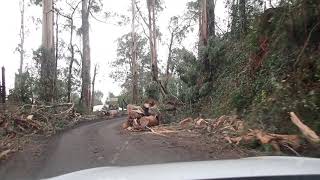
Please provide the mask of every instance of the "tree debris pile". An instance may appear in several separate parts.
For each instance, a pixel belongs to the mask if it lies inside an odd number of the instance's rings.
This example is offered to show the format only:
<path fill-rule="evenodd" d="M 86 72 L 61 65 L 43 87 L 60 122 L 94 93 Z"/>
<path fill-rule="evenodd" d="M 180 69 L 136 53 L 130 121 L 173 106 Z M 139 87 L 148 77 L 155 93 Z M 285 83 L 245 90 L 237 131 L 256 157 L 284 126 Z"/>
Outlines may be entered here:
<path fill-rule="evenodd" d="M 214 138 L 218 138 L 231 144 L 240 145 L 250 144 L 257 143 L 261 145 L 270 145 L 275 152 L 289 152 L 293 153 L 297 156 L 303 150 L 303 146 L 306 142 L 306 140 L 313 145 L 319 145 L 320 140 L 318 135 L 312 130 L 308 126 L 304 125 L 298 117 L 292 112 L 290 114 L 292 122 L 299 128 L 303 135 L 276 134 L 267 132 L 263 130 L 259 129 L 251 129 L 247 127 L 242 119 L 238 118 L 238 116 L 226 116 L 224 115 L 216 119 L 207 119 L 199 118 L 193 119 L 189 117 L 183 120 L 179 123 L 181 129 L 196 130 L 202 130 L 207 133 L 214 135 Z"/>
<path fill-rule="evenodd" d="M 91 117 L 89 116 L 80 116 L 80 114 L 76 113 L 74 107 L 74 103 L 66 103 L 64 104 L 58 104 L 50 106 L 40 105 L 24 105 L 20 107 L 14 112 L 0 113 L 0 160 L 5 157 L 10 153 L 19 150 L 31 135 L 37 134 L 38 135 L 51 135 L 58 131 L 72 126 L 81 121 L 90 121 L 96 119 L 96 116 Z"/>
<path fill-rule="evenodd" d="M 122 127 L 123 129 L 141 131 L 149 129 L 150 131 L 149 127 L 159 125 L 160 119 L 160 112 L 156 105 L 154 101 L 151 101 L 144 103 L 143 107 L 138 106 L 129 104 L 127 107 L 128 117 L 127 122 L 123 123 Z"/>

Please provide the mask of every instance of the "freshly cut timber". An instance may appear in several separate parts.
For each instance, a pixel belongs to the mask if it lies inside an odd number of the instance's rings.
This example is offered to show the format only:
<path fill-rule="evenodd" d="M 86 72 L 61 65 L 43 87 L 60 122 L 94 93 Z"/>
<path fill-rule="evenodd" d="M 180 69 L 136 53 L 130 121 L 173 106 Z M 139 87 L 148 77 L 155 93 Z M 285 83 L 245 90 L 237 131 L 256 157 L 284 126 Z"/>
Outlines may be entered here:
<path fill-rule="evenodd" d="M 127 106 L 128 118 L 127 122 L 122 125 L 123 130 L 124 129 L 141 130 L 146 130 L 149 128 L 147 127 L 155 126 L 159 125 L 159 120 L 160 112 L 157 107 L 155 101 L 151 100 L 147 100 L 143 105 L 143 109 L 142 107 L 130 104 Z"/>
<path fill-rule="evenodd" d="M 306 139 L 312 143 L 320 143 L 320 139 L 318 135 L 310 128 L 301 121 L 294 112 L 290 112 L 291 121 L 296 125 L 305 137 Z"/>
<path fill-rule="evenodd" d="M 192 126 L 193 122 L 193 119 L 191 117 L 187 117 L 189 118 L 184 119 L 181 121 L 179 122 L 181 123 L 179 123 L 182 128 L 185 129 L 191 126 Z"/>
<path fill-rule="evenodd" d="M 142 117 L 143 115 L 144 117 L 144 112 L 142 108 L 139 106 L 137 106 L 129 104 L 127 107 L 128 117 L 130 119 L 138 119 Z"/>
<path fill-rule="evenodd" d="M 200 118 L 201 119 L 196 120 L 195 125 L 196 128 L 203 128 L 207 127 L 207 123 L 204 119 Z"/>

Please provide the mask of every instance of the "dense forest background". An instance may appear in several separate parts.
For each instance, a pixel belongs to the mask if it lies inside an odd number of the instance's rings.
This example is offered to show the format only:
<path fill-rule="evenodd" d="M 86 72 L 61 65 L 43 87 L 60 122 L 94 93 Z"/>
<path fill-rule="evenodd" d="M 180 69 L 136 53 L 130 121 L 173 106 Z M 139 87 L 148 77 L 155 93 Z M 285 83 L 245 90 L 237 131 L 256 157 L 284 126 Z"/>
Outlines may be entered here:
<path fill-rule="evenodd" d="M 132 1 L 131 7 L 132 17 L 127 17 L 111 12 L 103 12 L 101 6 L 107 6 L 107 1 L 95 0 L 69 1 L 59 0 L 34 0 L 26 2 L 21 0 L 20 4 L 21 20 L 20 42 L 16 50 L 20 53 L 20 66 L 15 82 L 15 88 L 10 91 L 9 100 L 22 103 L 42 103 L 75 102 L 80 113 L 91 113 L 93 105 L 100 104 L 102 93 L 94 89 L 96 75 L 101 71 L 98 64 L 92 65 L 90 52 L 90 21 L 110 21 L 119 25 L 132 24 L 132 30 L 119 38 L 117 53 L 118 57 L 111 65 L 114 71 L 109 75 L 118 82 L 123 82 L 122 91 L 118 98 L 120 107 L 130 103 L 139 104 L 150 98 L 158 101 L 163 113 L 163 122 L 177 121 L 179 116 L 212 116 L 217 117 L 224 114 L 236 114 L 244 118 L 248 124 L 272 131 L 285 132 L 296 131 L 288 123 L 288 112 L 294 111 L 309 125 L 318 132 L 320 131 L 319 111 L 320 105 L 320 63 L 319 59 L 320 17 L 320 2 L 316 0 L 281 0 L 277 1 L 255 0 L 224 0 L 228 12 L 227 30 L 221 30 L 216 21 L 215 8 L 216 0 L 200 0 L 187 2 L 185 14 L 171 18 L 167 28 L 170 33 L 169 41 L 161 42 L 167 45 L 168 53 L 164 66 L 159 65 L 158 51 L 161 34 L 157 22 L 165 5 L 160 0 Z M 34 66 L 29 69 L 24 69 L 24 40 L 25 36 L 24 9 L 27 3 L 31 6 L 39 6 L 43 7 L 42 28 L 42 46 L 33 52 Z M 180 43 L 193 31 L 198 32 L 197 52 L 190 51 Z M 59 38 L 60 29 L 69 32 L 68 38 Z M 76 15 L 81 15 L 81 23 L 75 20 Z M 64 68 L 60 68 L 58 62 L 64 64 Z"/>

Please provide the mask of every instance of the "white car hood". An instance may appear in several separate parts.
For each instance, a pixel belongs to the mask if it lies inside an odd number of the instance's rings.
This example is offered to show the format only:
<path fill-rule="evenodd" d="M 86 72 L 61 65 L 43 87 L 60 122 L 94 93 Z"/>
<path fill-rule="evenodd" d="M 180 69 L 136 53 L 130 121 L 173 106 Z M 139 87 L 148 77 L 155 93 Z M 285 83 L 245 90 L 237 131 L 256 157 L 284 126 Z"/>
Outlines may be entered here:
<path fill-rule="evenodd" d="M 52 178 L 52 180 L 82 180 L 86 179 L 97 180 L 119 179 L 123 180 L 130 179 L 138 180 L 145 179 L 161 180 L 166 179 L 205 179 L 245 177 L 277 176 L 288 175 L 320 175 L 320 159 L 296 157 L 272 156 L 264 157 L 256 157 L 233 160 L 222 160 L 202 161 L 188 162 L 172 163 L 136 166 L 120 167 L 103 167 L 84 170 L 71 173 Z"/>

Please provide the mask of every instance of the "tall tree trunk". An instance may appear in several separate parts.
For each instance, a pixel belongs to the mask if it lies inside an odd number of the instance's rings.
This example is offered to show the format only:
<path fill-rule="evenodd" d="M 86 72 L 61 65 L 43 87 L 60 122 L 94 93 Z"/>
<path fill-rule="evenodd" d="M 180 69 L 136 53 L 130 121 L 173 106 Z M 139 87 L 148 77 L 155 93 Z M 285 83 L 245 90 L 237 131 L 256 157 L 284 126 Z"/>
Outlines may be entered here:
<path fill-rule="evenodd" d="M 149 35 L 149 39 L 151 54 L 151 65 L 152 77 L 154 81 L 158 82 L 158 71 L 157 62 L 156 47 L 155 43 L 156 45 L 155 39 L 156 41 L 155 33 L 156 29 L 155 28 L 155 19 L 154 8 L 155 0 L 147 0 L 148 15 L 148 19 L 149 23 L 148 22 Z"/>
<path fill-rule="evenodd" d="M 4 65 L 1 69 L 2 78 L 2 82 L 0 84 L 0 92 L 1 92 L 0 94 L 1 102 L 4 103 L 6 102 L 6 89 L 5 74 L 5 69 Z"/>
<path fill-rule="evenodd" d="M 147 0 L 148 16 L 148 23 L 149 35 L 149 39 L 151 55 L 151 66 L 152 80 L 158 84 L 160 89 L 161 94 L 164 96 L 165 96 L 169 93 L 166 91 L 166 89 L 162 84 L 158 77 L 158 73 L 157 56 L 157 47 L 156 42 L 157 38 L 156 27 L 156 21 L 155 4 L 155 0 Z"/>
<path fill-rule="evenodd" d="M 54 98 L 54 80 L 55 68 L 55 64 L 54 41 L 54 32 L 53 27 L 54 21 L 53 0 L 43 0 L 43 8 L 42 31 L 42 51 L 41 64 L 40 81 L 41 85 L 40 94 L 40 100 L 44 101 L 45 102 L 53 102 Z"/>
<path fill-rule="evenodd" d="M 21 78 L 23 70 L 24 58 L 24 53 L 25 55 L 24 48 L 25 33 L 24 26 L 24 18 L 25 4 L 25 0 L 21 0 L 20 3 L 20 11 L 21 19 L 20 36 L 20 46 L 19 50 L 20 56 L 20 63 L 19 74 L 19 78 Z M 19 80 L 19 84 L 21 83 Z"/>
<path fill-rule="evenodd" d="M 81 102 L 85 110 L 85 111 L 90 112 L 91 110 L 91 104 L 90 106 L 91 98 L 91 85 L 90 80 L 91 82 L 90 73 L 91 65 L 90 54 L 90 50 L 89 29 L 89 9 L 88 0 L 82 0 L 82 25 L 83 49 L 82 70 L 82 85 L 81 98 Z"/>
<path fill-rule="evenodd" d="M 59 49 L 59 27 L 58 22 L 59 18 L 58 20 L 59 15 L 57 11 L 56 13 L 56 22 L 55 24 L 56 28 L 55 39 L 56 37 L 55 48 L 55 65 L 54 69 L 55 67 L 54 74 L 54 86 L 53 93 L 54 99 L 57 99 L 58 94 L 57 93 L 57 75 L 58 77 L 57 71 L 58 61 L 59 51 L 58 47 Z"/>
<path fill-rule="evenodd" d="M 207 45 L 208 41 L 208 21 L 207 0 L 201 0 L 200 5 L 200 28 L 199 26 L 200 30 L 199 36 L 200 44 L 200 48 L 205 47 Z"/>
<path fill-rule="evenodd" d="M 92 82 L 92 93 L 91 98 L 92 96 L 91 100 L 92 99 L 91 105 L 91 109 L 93 112 L 93 107 L 95 102 L 94 101 L 95 97 L 94 99 L 95 87 L 95 81 L 97 73 L 97 63 L 94 68 L 94 72 Z"/>
<path fill-rule="evenodd" d="M 231 11 L 231 31 L 230 29 L 232 37 L 232 38 L 237 39 L 239 38 L 239 32 L 237 24 L 238 22 L 238 0 L 232 0 Z"/>
<path fill-rule="evenodd" d="M 174 37 L 174 32 L 175 31 L 171 32 L 170 42 L 168 48 L 168 56 L 166 68 L 166 77 L 164 82 L 164 86 L 167 90 L 168 88 L 168 83 L 171 75 L 170 72 L 170 66 L 172 63 L 172 52 Z"/>
<path fill-rule="evenodd" d="M 132 0 L 132 45 L 131 49 L 132 59 L 132 73 L 133 77 L 132 88 L 132 102 L 135 104 L 137 104 L 138 98 L 138 80 L 137 65 L 136 58 L 137 60 L 136 44 L 136 40 L 135 23 L 135 19 L 136 15 L 135 10 L 135 0 Z"/>
<path fill-rule="evenodd" d="M 153 36 L 153 48 L 154 54 L 153 52 L 154 57 L 153 59 L 154 75 L 156 81 L 160 80 L 158 78 L 158 67 L 157 50 L 157 34 L 156 23 L 155 2 L 157 0 L 152 0 L 152 4 L 151 7 L 152 5 L 151 11 L 152 9 L 152 24 L 153 28 L 152 26 L 153 32 L 152 30 Z"/>
<path fill-rule="evenodd" d="M 20 10 L 21 21 L 20 26 L 20 43 L 18 47 L 18 48 L 20 55 L 20 60 L 19 75 L 16 75 L 15 84 L 15 88 L 19 88 L 20 96 L 20 100 L 23 101 L 23 90 L 24 82 L 22 79 L 23 68 L 25 51 L 24 49 L 25 33 L 24 17 L 25 11 L 25 0 L 20 0 L 19 4 Z"/>
<path fill-rule="evenodd" d="M 215 0 L 207 0 L 208 6 L 207 4 L 208 12 L 208 33 L 209 37 L 215 37 Z"/>
<path fill-rule="evenodd" d="M 72 84 L 72 72 L 74 60 L 74 54 L 73 37 L 73 18 L 70 18 L 70 35 L 69 48 L 71 56 L 70 63 L 69 62 L 69 67 L 67 87 L 67 96 L 68 102 L 71 102 L 71 98 Z"/>
<path fill-rule="evenodd" d="M 242 39 L 246 34 L 247 32 L 247 21 L 246 6 L 246 1 L 244 0 L 239 0 L 239 8 L 240 24 L 240 32 L 241 30 L 240 35 Z"/>

